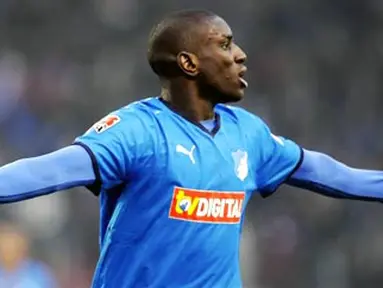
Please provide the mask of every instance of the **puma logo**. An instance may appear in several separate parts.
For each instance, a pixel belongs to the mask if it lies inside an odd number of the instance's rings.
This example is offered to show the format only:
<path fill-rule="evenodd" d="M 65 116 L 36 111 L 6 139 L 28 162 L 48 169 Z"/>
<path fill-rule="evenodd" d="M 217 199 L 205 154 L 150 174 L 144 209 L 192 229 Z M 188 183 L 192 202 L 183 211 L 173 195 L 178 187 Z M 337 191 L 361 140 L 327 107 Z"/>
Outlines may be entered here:
<path fill-rule="evenodd" d="M 176 146 L 176 152 L 181 153 L 188 156 L 192 163 L 194 164 L 196 163 L 194 158 L 193 153 L 196 147 L 194 146 L 196 145 L 193 145 L 190 151 L 183 146 L 179 144 L 177 145 Z"/>

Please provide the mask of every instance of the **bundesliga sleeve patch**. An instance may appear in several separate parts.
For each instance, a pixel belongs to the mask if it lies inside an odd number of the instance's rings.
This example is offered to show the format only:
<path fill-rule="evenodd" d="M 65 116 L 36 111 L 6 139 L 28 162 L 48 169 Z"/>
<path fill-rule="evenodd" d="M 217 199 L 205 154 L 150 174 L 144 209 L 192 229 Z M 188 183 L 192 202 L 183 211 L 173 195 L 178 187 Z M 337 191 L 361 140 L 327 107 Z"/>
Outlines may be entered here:
<path fill-rule="evenodd" d="M 121 121 L 120 117 L 116 115 L 109 115 L 102 119 L 93 126 L 93 128 L 95 131 L 95 132 L 99 134 L 104 132 L 117 124 Z"/>
<path fill-rule="evenodd" d="M 198 190 L 175 187 L 173 194 L 172 201 L 169 213 L 169 218 L 193 222 L 220 224 L 236 224 L 240 222 L 243 209 L 243 202 L 245 198 L 245 192 L 228 192 L 212 191 Z"/>

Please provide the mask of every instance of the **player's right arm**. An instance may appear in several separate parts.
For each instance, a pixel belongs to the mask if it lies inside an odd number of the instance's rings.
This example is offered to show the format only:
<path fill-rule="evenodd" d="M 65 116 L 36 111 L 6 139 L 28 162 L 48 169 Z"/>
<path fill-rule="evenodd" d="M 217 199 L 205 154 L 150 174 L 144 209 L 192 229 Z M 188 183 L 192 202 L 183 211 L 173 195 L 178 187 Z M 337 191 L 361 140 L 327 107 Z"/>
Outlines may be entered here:
<path fill-rule="evenodd" d="M 91 159 L 85 149 L 79 146 L 73 145 L 45 155 L 33 158 L 23 159 L 11 163 L 0 168 L 0 203 L 10 203 L 25 200 L 78 186 L 84 186 L 93 184 L 96 179 Z"/>

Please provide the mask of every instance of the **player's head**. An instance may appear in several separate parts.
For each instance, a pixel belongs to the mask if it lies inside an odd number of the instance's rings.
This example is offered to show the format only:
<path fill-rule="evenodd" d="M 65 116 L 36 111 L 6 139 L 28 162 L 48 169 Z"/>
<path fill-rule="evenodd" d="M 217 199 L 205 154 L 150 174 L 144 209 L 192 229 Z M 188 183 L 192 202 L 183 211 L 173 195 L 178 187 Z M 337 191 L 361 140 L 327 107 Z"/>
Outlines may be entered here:
<path fill-rule="evenodd" d="M 154 27 L 149 37 L 148 59 L 153 71 L 163 80 L 170 82 L 181 78 L 191 82 L 196 86 L 201 97 L 207 97 L 212 101 L 217 103 L 234 102 L 242 99 L 247 84 L 242 78 L 246 70 L 245 64 L 246 56 L 239 46 L 234 43 L 231 29 L 223 19 L 212 12 L 200 10 L 187 10 L 171 14 Z"/>

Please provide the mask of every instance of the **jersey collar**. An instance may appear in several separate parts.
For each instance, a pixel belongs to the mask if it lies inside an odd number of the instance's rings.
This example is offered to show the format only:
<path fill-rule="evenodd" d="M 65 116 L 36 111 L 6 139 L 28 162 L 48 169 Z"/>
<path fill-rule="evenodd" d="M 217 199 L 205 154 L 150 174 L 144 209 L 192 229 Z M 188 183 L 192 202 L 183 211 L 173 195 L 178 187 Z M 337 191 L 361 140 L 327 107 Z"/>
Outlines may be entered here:
<path fill-rule="evenodd" d="M 165 100 L 161 97 L 158 97 L 158 100 L 165 106 L 173 112 L 193 124 L 199 128 L 204 132 L 208 134 L 213 137 L 216 135 L 219 130 L 221 126 L 221 118 L 220 116 L 217 112 L 213 113 L 215 114 L 214 120 L 215 119 L 214 128 L 210 131 L 203 126 L 202 124 L 187 117 L 175 109 L 169 102 Z"/>

